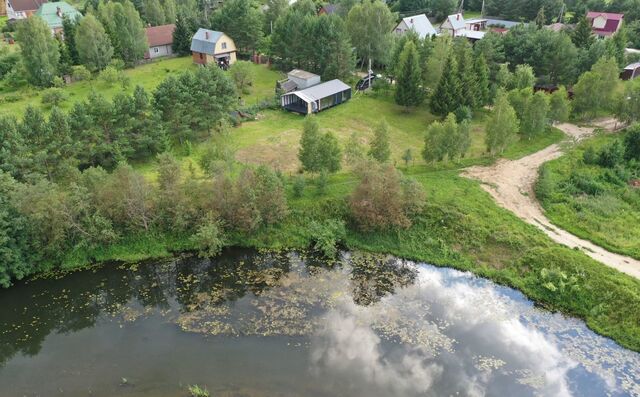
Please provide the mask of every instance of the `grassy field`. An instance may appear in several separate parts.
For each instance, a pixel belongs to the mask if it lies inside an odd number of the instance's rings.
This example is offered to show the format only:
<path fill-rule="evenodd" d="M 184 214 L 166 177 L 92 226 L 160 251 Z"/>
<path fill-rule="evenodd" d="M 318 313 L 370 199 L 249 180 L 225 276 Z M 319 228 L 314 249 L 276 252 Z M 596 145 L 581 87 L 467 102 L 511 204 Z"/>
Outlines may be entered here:
<path fill-rule="evenodd" d="M 539 183 L 548 192 L 540 198 L 547 215 L 552 222 L 576 235 L 589 240 L 609 250 L 640 259 L 640 190 L 629 186 L 625 181 L 619 181 L 614 170 L 584 163 L 583 158 L 584 151 L 591 146 L 597 151 L 618 137 L 602 134 L 568 151 L 567 155 L 546 164 Z"/>
<path fill-rule="evenodd" d="M 128 69 L 123 72 L 130 78 L 130 87 L 124 88 L 118 83 L 109 85 L 97 78 L 87 81 L 81 81 L 72 83 L 62 88 L 67 95 L 67 100 L 60 105 L 62 109 L 69 110 L 75 102 L 85 99 L 93 90 L 109 98 L 120 92 L 132 92 L 137 84 L 151 92 L 165 77 L 176 75 L 185 70 L 196 69 L 190 57 L 170 58 L 162 59 L 142 65 L 132 69 Z M 41 101 L 44 90 L 31 87 L 26 87 L 17 91 L 0 92 L 0 114 L 12 114 L 17 117 L 21 117 L 26 106 L 30 105 L 38 107 L 42 105 Z M 273 95 L 275 82 L 281 74 L 259 65 L 253 65 L 256 82 L 252 88 L 251 94 L 242 99 L 248 105 L 253 104 L 266 97 Z"/>

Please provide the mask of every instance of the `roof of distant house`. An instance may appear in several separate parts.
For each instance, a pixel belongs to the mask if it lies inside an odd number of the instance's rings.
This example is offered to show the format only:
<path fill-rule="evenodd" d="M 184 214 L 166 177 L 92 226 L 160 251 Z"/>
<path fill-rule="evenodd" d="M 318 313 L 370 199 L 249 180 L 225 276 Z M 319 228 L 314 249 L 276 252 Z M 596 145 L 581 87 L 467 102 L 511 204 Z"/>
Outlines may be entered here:
<path fill-rule="evenodd" d="M 145 30 L 149 47 L 152 47 L 164 45 L 168 45 L 173 43 L 173 33 L 175 29 L 175 24 L 166 24 L 168 25 L 163 25 L 151 27 L 147 27 Z"/>
<path fill-rule="evenodd" d="M 312 102 L 346 90 L 351 88 L 350 86 L 338 79 L 336 79 L 326 82 L 298 91 L 290 93 L 296 95 L 308 102 Z"/>
<path fill-rule="evenodd" d="M 624 14 L 614 13 L 601 12 L 593 11 L 589 11 L 587 14 L 587 19 L 591 19 L 595 18 L 599 16 L 603 16 L 608 20 L 614 20 L 619 21 L 623 19 L 624 18 Z"/>
<path fill-rule="evenodd" d="M 35 14 L 40 17 L 53 29 L 62 27 L 63 25 L 62 21 L 64 16 L 65 16 L 72 20 L 78 18 L 82 17 L 82 15 L 79 11 L 69 4 L 63 1 L 56 2 L 48 2 L 42 4 Z"/>
<path fill-rule="evenodd" d="M 26 11 L 30 11 L 37 10 L 42 4 L 47 2 L 47 0 L 9 0 L 12 9 L 17 12 Z"/>
<path fill-rule="evenodd" d="M 492 26 L 501 25 L 508 29 L 518 25 L 522 23 L 522 22 L 513 21 L 497 19 L 488 18 L 487 20 L 487 24 L 488 26 Z M 524 25 L 528 25 L 525 22 Z"/>
<path fill-rule="evenodd" d="M 306 80 L 312 78 L 318 77 L 318 75 L 299 69 L 294 69 L 287 73 L 288 76 L 292 76 L 297 78 Z"/>
<path fill-rule="evenodd" d="M 437 34 L 435 29 L 425 14 L 418 14 L 420 15 L 409 16 L 402 19 L 409 29 L 413 29 L 417 33 L 420 38 L 424 38 L 427 36 L 432 36 Z"/>
<path fill-rule="evenodd" d="M 465 21 L 463 15 L 460 13 L 456 13 L 458 14 L 448 15 L 447 19 L 454 30 L 463 29 L 465 28 Z"/>
<path fill-rule="evenodd" d="M 201 28 L 194 34 L 192 39 L 191 46 L 190 50 L 196 52 L 208 54 L 212 55 L 215 54 L 215 46 L 218 40 L 222 37 L 224 33 L 207 29 Z"/>
<path fill-rule="evenodd" d="M 557 32 L 559 32 L 567 28 L 569 26 L 562 23 L 552 23 L 554 24 L 546 25 L 545 27 L 550 30 Z"/>
<path fill-rule="evenodd" d="M 465 37 L 470 39 L 479 40 L 485 37 L 486 32 L 480 31 L 470 30 L 465 28 L 457 32 L 457 36 L 460 37 Z"/>
<path fill-rule="evenodd" d="M 325 4 L 325 5 L 321 7 L 321 11 L 325 11 L 323 12 L 327 14 L 332 14 L 336 12 L 338 7 L 334 4 Z"/>

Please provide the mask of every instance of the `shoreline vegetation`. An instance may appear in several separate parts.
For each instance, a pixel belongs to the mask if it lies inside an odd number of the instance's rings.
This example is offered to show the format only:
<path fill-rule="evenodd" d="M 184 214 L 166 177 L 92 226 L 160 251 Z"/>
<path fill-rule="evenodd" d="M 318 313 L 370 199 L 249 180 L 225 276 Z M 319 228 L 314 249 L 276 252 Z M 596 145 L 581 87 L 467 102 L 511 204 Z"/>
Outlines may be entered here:
<path fill-rule="evenodd" d="M 348 227 L 340 245 L 347 249 L 393 255 L 401 258 L 467 271 L 521 291 L 530 299 L 548 310 L 560 312 L 583 319 L 590 328 L 600 334 L 611 338 L 622 346 L 640 352 L 640 330 L 637 323 L 640 310 L 640 282 L 588 258 L 585 254 L 556 244 L 534 227 L 523 222 L 508 211 L 498 207 L 478 183 L 459 176 L 457 169 L 428 173 L 420 172 L 419 167 L 406 171 L 425 188 L 427 206 L 409 229 L 366 233 Z M 314 245 L 315 237 L 309 225 L 314 222 L 323 222 L 341 215 L 348 219 L 346 198 L 358 181 L 352 176 L 336 175 L 329 178 L 326 196 L 318 198 L 310 188 L 301 198 L 293 198 L 290 185 L 288 189 L 290 213 L 280 224 L 260 228 L 251 234 L 231 233 L 225 245 L 259 249 L 305 250 Z M 67 271 L 93 263 L 104 263 L 112 261 L 132 262 L 169 257 L 184 252 L 196 252 L 199 248 L 189 236 L 151 233 L 145 235 L 125 236 L 116 244 L 91 250 L 77 251 L 67 258 Z"/>

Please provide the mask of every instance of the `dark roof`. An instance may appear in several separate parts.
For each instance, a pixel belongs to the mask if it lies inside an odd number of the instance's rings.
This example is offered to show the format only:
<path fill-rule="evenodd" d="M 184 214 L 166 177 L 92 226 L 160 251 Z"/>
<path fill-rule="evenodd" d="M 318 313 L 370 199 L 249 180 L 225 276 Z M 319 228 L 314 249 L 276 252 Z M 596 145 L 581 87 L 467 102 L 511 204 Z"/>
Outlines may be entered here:
<path fill-rule="evenodd" d="M 325 11 L 323 12 L 327 14 L 332 14 L 336 12 L 337 10 L 337 5 L 333 4 L 327 4 L 321 7 L 321 11 Z"/>
<path fill-rule="evenodd" d="M 38 9 L 42 4 L 47 3 L 47 0 L 9 0 L 10 3 L 13 10 L 18 12 L 21 11 L 33 11 Z"/>
<path fill-rule="evenodd" d="M 173 33 L 175 29 L 175 24 L 166 24 L 168 25 L 163 25 L 145 28 L 145 32 L 148 40 L 149 47 L 172 44 L 173 42 Z"/>

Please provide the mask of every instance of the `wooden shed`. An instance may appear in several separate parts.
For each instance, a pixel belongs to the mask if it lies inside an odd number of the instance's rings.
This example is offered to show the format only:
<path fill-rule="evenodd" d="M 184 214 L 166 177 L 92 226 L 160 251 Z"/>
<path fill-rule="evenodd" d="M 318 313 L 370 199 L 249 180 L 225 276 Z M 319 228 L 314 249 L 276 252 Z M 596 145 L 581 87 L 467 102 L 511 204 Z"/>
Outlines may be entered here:
<path fill-rule="evenodd" d="M 621 80 L 631 80 L 640 77 L 640 62 L 636 62 L 638 63 L 633 63 L 625 67 L 623 71 L 620 75 Z"/>
<path fill-rule="evenodd" d="M 288 93 L 281 96 L 281 104 L 284 109 L 302 114 L 309 114 L 318 112 L 345 102 L 351 98 L 351 87 L 340 80 L 336 79 L 301 90 Z"/>

